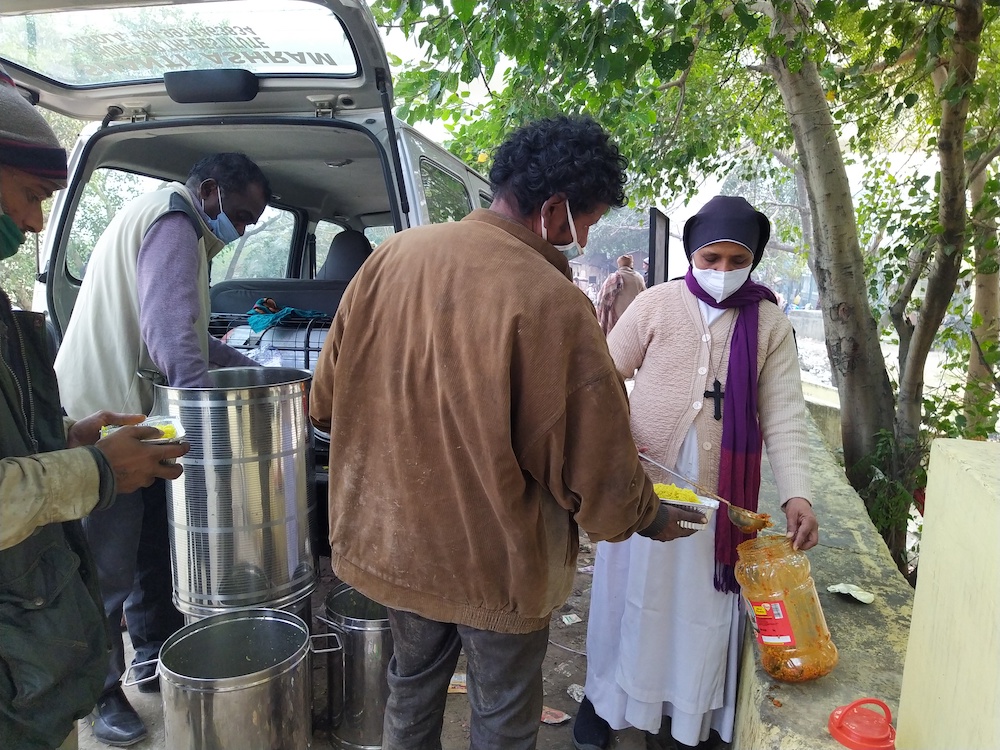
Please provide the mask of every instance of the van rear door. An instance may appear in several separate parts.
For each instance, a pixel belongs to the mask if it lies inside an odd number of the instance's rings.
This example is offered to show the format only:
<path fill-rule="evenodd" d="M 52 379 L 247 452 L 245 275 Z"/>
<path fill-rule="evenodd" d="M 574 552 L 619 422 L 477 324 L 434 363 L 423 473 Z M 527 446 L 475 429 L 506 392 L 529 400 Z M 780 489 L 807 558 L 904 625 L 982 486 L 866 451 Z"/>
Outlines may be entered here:
<path fill-rule="evenodd" d="M 81 119 L 102 121 L 113 107 L 123 111 L 114 118 L 158 118 L 237 114 L 282 114 L 358 110 L 382 119 L 381 70 L 390 101 L 392 94 L 388 63 L 382 41 L 371 12 L 364 3 L 347 0 L 174 0 L 168 5 L 159 0 L 5 0 L 0 6 L 0 56 L 9 72 L 43 107 Z M 259 79 L 259 90 L 247 101 L 177 101 L 169 95 L 163 80 L 166 74 L 195 70 L 223 70 L 244 69 Z"/>

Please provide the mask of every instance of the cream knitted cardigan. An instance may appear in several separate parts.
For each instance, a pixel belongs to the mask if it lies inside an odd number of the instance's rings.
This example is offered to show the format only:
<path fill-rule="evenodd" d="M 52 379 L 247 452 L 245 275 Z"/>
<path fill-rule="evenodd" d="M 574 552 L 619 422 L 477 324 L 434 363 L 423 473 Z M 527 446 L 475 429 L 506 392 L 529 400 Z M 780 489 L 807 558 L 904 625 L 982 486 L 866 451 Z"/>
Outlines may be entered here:
<path fill-rule="evenodd" d="M 714 419 L 714 401 L 705 395 L 717 377 L 725 391 L 731 333 L 736 310 L 727 310 L 707 328 L 695 297 L 687 289 L 683 279 L 654 286 L 635 299 L 607 338 L 611 353 L 622 378 L 635 377 L 631 400 L 631 425 L 636 443 L 660 462 L 673 467 L 692 423 L 697 427 L 700 483 L 713 491 L 717 490 L 723 421 Z M 758 371 L 758 412 L 767 455 L 776 479 L 781 504 L 794 497 L 810 498 L 805 408 L 796 349 L 791 325 L 775 304 L 763 300 L 759 306 Z"/>

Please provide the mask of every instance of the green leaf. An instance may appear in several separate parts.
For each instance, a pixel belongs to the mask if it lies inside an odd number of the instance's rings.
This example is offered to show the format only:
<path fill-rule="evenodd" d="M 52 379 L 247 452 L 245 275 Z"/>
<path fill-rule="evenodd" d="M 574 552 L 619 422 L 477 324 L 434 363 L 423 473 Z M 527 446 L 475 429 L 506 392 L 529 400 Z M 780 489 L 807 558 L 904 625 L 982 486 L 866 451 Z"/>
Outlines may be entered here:
<path fill-rule="evenodd" d="M 834 18 L 836 11 L 836 5 L 834 0 L 820 0 L 816 4 L 813 13 L 816 18 L 823 21 L 830 21 Z"/>
<path fill-rule="evenodd" d="M 911 92 L 905 96 L 903 101 L 904 105 L 908 108 L 912 108 L 917 102 L 919 100 L 919 96 L 915 93 Z"/>
<path fill-rule="evenodd" d="M 737 2 L 734 6 L 734 10 L 742 26 L 749 31 L 752 31 L 756 29 L 758 25 L 758 21 L 756 17 L 749 12 L 743 2 Z"/>
<path fill-rule="evenodd" d="M 596 60 L 594 66 L 594 71 L 595 77 L 598 83 L 603 83 L 607 78 L 610 68 L 610 62 L 606 56 L 602 56 Z"/>
<path fill-rule="evenodd" d="M 473 18 L 476 5 L 476 0 L 453 0 L 453 5 L 456 15 L 462 22 L 466 23 L 470 22 Z"/>

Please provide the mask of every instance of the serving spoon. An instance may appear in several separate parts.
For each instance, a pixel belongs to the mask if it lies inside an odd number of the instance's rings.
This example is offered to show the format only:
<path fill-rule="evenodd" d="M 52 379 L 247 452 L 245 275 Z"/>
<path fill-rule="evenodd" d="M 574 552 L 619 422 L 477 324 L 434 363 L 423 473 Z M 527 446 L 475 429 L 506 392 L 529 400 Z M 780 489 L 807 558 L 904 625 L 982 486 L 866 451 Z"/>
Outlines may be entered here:
<path fill-rule="evenodd" d="M 708 490 L 673 470 L 652 459 L 643 452 L 639 452 L 639 457 L 676 478 L 686 483 L 702 494 L 727 505 L 727 514 L 730 521 L 745 533 L 754 533 L 773 525 L 768 514 L 759 514 L 733 504 L 724 498 Z"/>

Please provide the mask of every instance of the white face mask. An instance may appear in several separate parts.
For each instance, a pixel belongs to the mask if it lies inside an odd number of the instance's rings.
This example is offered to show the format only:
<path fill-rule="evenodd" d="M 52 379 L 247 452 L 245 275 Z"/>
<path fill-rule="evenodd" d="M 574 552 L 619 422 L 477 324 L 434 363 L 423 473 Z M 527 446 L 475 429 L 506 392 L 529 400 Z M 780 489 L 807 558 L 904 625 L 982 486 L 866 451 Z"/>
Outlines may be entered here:
<path fill-rule="evenodd" d="M 712 269 L 700 269 L 692 264 L 692 273 L 699 286 L 719 303 L 730 296 L 744 285 L 749 278 L 751 270 L 750 266 L 740 269 L 725 272 Z"/>
<path fill-rule="evenodd" d="M 583 247 L 579 244 L 574 222 L 570 208 L 569 202 L 567 199 L 566 204 L 567 217 L 569 221 L 570 230 L 573 242 L 563 245 L 554 245 L 556 249 L 563 253 L 567 260 L 571 260 L 584 254 Z M 547 228 L 545 222 L 544 213 L 541 217 L 542 239 L 547 241 Z"/>

